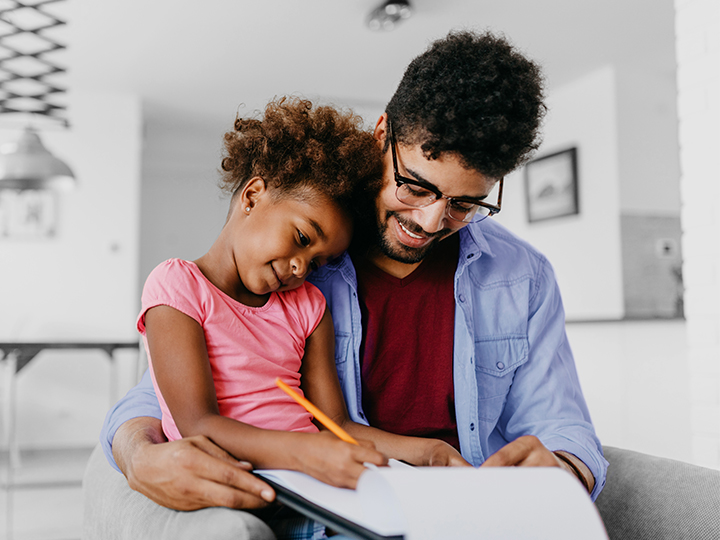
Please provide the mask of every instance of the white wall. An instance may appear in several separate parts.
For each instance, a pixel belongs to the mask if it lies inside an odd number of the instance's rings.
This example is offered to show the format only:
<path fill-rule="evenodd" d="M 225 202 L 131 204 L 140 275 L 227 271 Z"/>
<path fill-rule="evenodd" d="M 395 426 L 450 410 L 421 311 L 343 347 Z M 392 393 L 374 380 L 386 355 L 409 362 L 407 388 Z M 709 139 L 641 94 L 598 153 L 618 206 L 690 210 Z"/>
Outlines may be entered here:
<path fill-rule="evenodd" d="M 228 118 L 227 125 L 200 125 L 179 121 L 173 125 L 148 119 L 146 130 L 142 164 L 140 266 L 140 279 L 136 293 L 138 299 L 146 277 L 155 266 L 166 259 L 174 257 L 192 260 L 202 256 L 215 240 L 225 221 L 229 202 L 218 187 L 220 160 L 224 131 L 232 126 L 232 118 Z"/>
<path fill-rule="evenodd" d="M 720 468 L 720 166 L 718 162 L 720 150 L 720 4 L 715 0 L 675 0 L 678 72 L 678 107 L 680 123 L 682 214 L 686 315 L 688 336 L 692 413 L 692 446 L 694 462 L 706 466 Z"/>
<path fill-rule="evenodd" d="M 70 130 L 48 130 L 41 133 L 42 140 L 51 151 L 71 166 L 77 178 L 77 189 L 59 196 L 58 230 L 55 237 L 38 240 L 0 239 L 0 339 L 4 341 L 56 341 L 135 340 L 134 322 L 138 308 L 137 283 L 141 129 L 141 112 L 139 100 L 130 95 L 82 93 L 68 95 Z M 18 438 L 21 448 L 94 445 L 111 398 L 108 359 L 101 352 L 44 352 L 19 373 L 17 380 L 18 412 Z M 120 386 L 125 387 L 134 355 L 120 352 Z M 0 134 L 1 140 L 17 137 L 18 133 L 5 131 Z"/>
<path fill-rule="evenodd" d="M 680 206 L 678 138 L 677 127 L 677 95 L 675 70 L 663 71 L 643 65 L 616 65 L 618 146 L 619 158 L 620 206 L 622 214 L 647 215 L 667 215 L 679 217 Z M 667 62 L 674 69 L 673 54 Z"/>
<path fill-rule="evenodd" d="M 548 154 L 574 146 L 578 148 L 579 204 L 580 214 L 531 224 L 527 223 L 523 169 L 507 177 L 502 213 L 496 218 L 517 234 L 534 245 L 546 255 L 554 266 L 562 292 L 568 319 L 617 319 L 623 316 L 622 271 L 619 213 L 620 209 L 616 90 L 616 78 L 613 68 L 608 66 L 552 91 L 548 97 L 549 110 L 544 128 L 544 141 L 537 156 Z"/>
<path fill-rule="evenodd" d="M 229 116 L 225 124 L 200 123 L 179 119 L 173 124 L 168 124 L 166 120 L 147 117 L 142 165 L 140 267 L 140 288 L 151 270 L 159 263 L 171 257 L 194 259 L 204 254 L 217 237 L 224 223 L 230 201 L 219 189 L 218 184 L 224 132 L 232 128 L 233 117 Z M 335 102 L 311 95 L 312 102 L 351 108 L 364 119 L 367 128 L 371 130 L 384 110 L 384 104 Z M 240 110 L 242 114 L 252 115 L 253 111 Z"/>

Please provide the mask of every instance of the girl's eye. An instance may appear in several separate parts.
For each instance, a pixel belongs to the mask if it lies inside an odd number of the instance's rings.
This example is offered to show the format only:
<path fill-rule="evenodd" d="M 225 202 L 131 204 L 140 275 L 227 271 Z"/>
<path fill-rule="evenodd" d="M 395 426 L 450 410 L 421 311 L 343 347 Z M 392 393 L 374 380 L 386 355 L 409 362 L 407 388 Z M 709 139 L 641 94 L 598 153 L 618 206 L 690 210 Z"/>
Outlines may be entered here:
<path fill-rule="evenodd" d="M 318 269 L 320 267 L 317 262 L 314 259 L 310 261 L 310 267 L 312 271 L 314 271 Z"/>
<path fill-rule="evenodd" d="M 298 231 L 299 238 L 300 244 L 304 247 L 309 245 L 310 241 L 302 232 Z"/>

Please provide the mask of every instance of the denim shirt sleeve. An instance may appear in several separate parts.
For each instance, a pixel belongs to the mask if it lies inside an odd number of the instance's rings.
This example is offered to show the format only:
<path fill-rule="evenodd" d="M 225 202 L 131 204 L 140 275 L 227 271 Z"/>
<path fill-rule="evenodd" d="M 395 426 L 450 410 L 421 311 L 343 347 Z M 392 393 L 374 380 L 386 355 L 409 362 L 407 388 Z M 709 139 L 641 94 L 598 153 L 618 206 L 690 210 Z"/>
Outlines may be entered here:
<path fill-rule="evenodd" d="M 565 316 L 560 293 L 553 269 L 545 257 L 531 246 L 490 219 L 477 224 L 471 224 L 461 231 L 461 251 L 456 277 L 456 302 L 454 378 L 458 429 L 463 456 L 476 467 L 509 442 L 525 435 L 535 435 L 550 451 L 563 450 L 573 454 L 583 461 L 594 475 L 596 482 L 591 497 L 595 499 L 604 486 L 607 466 L 583 396 L 565 329 Z"/>
<path fill-rule="evenodd" d="M 527 323 L 528 359 L 517 370 L 498 424 L 504 438 L 510 441 L 527 434 L 536 435 L 550 451 L 563 450 L 575 455 L 585 463 L 592 472 L 596 481 L 591 497 L 594 501 L 605 484 L 607 465 L 602 453 L 602 447 L 595 433 L 580 385 L 572 353 L 565 330 L 565 317 L 559 289 L 551 266 L 544 258 L 540 258 L 529 303 L 529 314 Z"/>
<path fill-rule="evenodd" d="M 147 370 L 138 384 L 127 392 L 128 393 L 109 410 L 105 418 L 100 437 L 101 446 L 106 457 L 111 466 L 120 472 L 115 462 L 112 451 L 112 444 L 115 433 L 120 426 L 127 421 L 139 417 L 150 417 L 161 419 L 161 411 L 152 383 L 149 370 Z"/>

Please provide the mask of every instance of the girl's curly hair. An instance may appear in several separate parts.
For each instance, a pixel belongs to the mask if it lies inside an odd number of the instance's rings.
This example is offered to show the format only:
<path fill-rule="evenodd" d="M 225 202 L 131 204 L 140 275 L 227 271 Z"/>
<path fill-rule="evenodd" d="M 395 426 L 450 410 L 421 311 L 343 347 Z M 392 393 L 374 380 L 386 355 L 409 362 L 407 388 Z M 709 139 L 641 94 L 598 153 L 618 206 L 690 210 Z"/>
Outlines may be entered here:
<path fill-rule="evenodd" d="M 492 178 L 500 178 L 525 162 L 539 145 L 539 128 L 545 112 L 542 71 L 538 65 L 521 54 L 505 39 L 489 32 L 478 34 L 468 31 L 452 32 L 445 38 L 435 41 L 426 51 L 411 62 L 386 110 L 398 141 L 408 144 L 420 144 L 427 159 L 436 159 L 442 153 L 456 153 L 466 166 Z"/>
<path fill-rule="evenodd" d="M 221 187 L 232 194 L 237 193 L 253 177 L 262 177 L 275 197 L 309 188 L 333 201 L 346 211 L 352 211 L 351 201 L 356 192 L 382 175 L 381 152 L 373 136 L 362 128 L 362 118 L 350 111 L 341 111 L 329 106 L 314 107 L 310 101 L 297 98 L 279 97 L 268 103 L 262 118 L 236 118 L 233 130 L 224 134 L 224 156 L 222 160 Z"/>

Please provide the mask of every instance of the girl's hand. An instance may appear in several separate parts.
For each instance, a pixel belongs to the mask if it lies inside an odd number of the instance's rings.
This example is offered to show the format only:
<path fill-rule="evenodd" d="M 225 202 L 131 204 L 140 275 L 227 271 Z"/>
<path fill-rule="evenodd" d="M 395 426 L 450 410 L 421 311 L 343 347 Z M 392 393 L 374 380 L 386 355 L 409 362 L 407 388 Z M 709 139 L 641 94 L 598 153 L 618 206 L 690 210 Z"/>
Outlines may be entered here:
<path fill-rule="evenodd" d="M 379 466 L 387 465 L 387 457 L 375 450 L 373 442 L 367 441 L 361 441 L 361 445 L 356 445 L 342 441 L 326 430 L 319 433 L 305 435 L 292 450 L 299 462 L 298 470 L 310 475 L 323 482 L 338 487 L 355 489 L 360 475 L 367 469 L 363 463 L 369 463 Z"/>
<path fill-rule="evenodd" d="M 427 447 L 423 455 L 423 462 L 419 465 L 426 466 L 471 466 L 461 455 L 456 449 L 449 444 L 441 440 L 433 439 L 428 439 L 426 443 Z"/>

